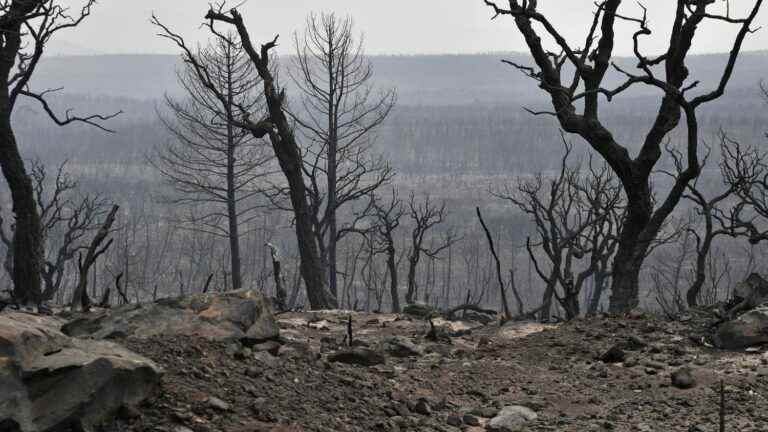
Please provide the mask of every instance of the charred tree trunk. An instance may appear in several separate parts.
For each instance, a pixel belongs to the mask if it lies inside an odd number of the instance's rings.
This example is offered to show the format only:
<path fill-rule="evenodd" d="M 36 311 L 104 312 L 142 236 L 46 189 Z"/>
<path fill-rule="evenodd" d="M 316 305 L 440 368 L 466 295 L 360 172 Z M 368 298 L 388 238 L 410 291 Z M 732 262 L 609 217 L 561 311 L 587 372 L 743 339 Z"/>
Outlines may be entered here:
<path fill-rule="evenodd" d="M 408 287 L 405 299 L 407 304 L 414 304 L 418 295 L 418 288 L 416 278 L 416 272 L 418 263 L 420 259 L 419 255 L 411 255 L 409 258 L 408 281 Z"/>
<path fill-rule="evenodd" d="M 235 145 L 233 120 L 231 110 L 228 114 L 227 137 L 227 171 L 226 175 L 227 199 L 228 231 L 230 247 L 230 257 L 233 289 L 238 290 L 242 287 L 241 264 L 241 260 L 236 190 L 237 186 L 235 170 Z M 228 97 L 229 106 L 234 106 L 234 102 L 232 99 L 232 74 L 228 74 Z"/>
<path fill-rule="evenodd" d="M 254 47 L 241 15 L 236 9 L 232 9 L 229 14 L 210 10 L 206 16 L 211 22 L 219 21 L 234 25 L 240 37 L 242 45 L 255 67 L 263 82 L 264 94 L 268 110 L 268 117 L 257 123 L 252 122 L 246 115 L 244 126 L 258 139 L 268 135 L 281 169 L 288 183 L 290 201 L 293 209 L 298 246 L 301 262 L 300 268 L 306 287 L 308 300 L 312 309 L 337 308 L 337 299 L 328 291 L 312 227 L 312 215 L 302 169 L 302 156 L 291 125 L 284 110 L 285 95 L 278 87 L 269 65 L 269 51 L 276 46 L 277 38 L 269 43 L 262 45 L 260 52 Z"/>
<path fill-rule="evenodd" d="M 389 273 L 390 285 L 390 294 L 392 305 L 392 313 L 400 313 L 401 309 L 399 296 L 398 283 L 398 275 L 396 259 L 396 252 L 394 246 L 394 241 L 391 237 L 388 239 L 389 245 L 387 248 L 387 268 Z"/>
<path fill-rule="evenodd" d="M 25 168 L 19 152 L 15 136 L 11 126 L 10 119 L 11 113 L 3 108 L 9 106 L 7 91 L 0 99 L 0 125 L 0 167 L 10 189 L 15 219 L 15 227 L 13 235 L 13 270 L 12 277 L 14 285 L 14 297 L 19 304 L 36 305 L 42 301 L 41 284 L 42 258 L 43 252 L 41 223 L 34 196 L 32 181 Z"/>
<path fill-rule="evenodd" d="M 594 286 L 593 293 L 588 305 L 587 312 L 587 316 L 593 316 L 597 314 L 602 296 L 605 289 L 606 284 L 607 280 L 607 276 L 603 272 L 598 270 L 595 274 L 593 282 Z"/>
<path fill-rule="evenodd" d="M 547 284 L 544 293 L 542 297 L 542 304 L 540 313 L 539 320 L 543 322 L 549 321 L 551 318 L 551 312 L 556 286 L 556 278 L 553 276 Z"/>

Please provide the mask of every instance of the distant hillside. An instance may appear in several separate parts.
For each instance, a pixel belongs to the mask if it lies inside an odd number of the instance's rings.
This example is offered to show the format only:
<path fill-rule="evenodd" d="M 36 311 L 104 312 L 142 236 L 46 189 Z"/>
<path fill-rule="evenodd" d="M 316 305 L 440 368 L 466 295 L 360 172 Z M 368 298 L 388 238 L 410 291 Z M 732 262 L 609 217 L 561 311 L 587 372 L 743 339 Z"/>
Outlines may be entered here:
<path fill-rule="evenodd" d="M 541 92 L 522 73 L 500 63 L 501 58 L 510 58 L 521 63 L 530 63 L 529 57 L 519 54 L 484 54 L 480 55 L 373 56 L 376 84 L 385 87 L 397 87 L 400 105 L 451 105 L 496 104 L 541 100 Z M 91 55 L 49 57 L 43 61 L 33 83 L 37 88 L 65 87 L 67 93 L 147 99 L 158 99 L 164 92 L 179 93 L 175 72 L 179 65 L 178 57 L 169 55 Z M 731 94 L 752 92 L 760 80 L 768 77 L 768 52 L 752 52 L 741 55 L 730 90 Z M 726 59 L 725 54 L 692 56 L 688 63 L 694 77 L 701 81 L 700 88 L 715 85 Z M 639 88 L 632 95 L 636 96 L 656 91 L 648 88 Z M 631 59 L 620 59 L 619 62 L 632 67 Z M 617 82 L 621 77 L 614 73 L 610 81 Z M 289 62 L 289 58 L 283 58 L 284 65 Z"/>

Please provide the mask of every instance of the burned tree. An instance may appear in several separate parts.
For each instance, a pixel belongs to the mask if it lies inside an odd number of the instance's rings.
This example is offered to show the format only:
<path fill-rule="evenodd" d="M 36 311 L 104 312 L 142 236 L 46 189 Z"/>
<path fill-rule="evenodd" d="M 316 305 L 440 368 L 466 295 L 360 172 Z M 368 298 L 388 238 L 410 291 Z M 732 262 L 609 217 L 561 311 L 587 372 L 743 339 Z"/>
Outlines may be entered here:
<path fill-rule="evenodd" d="M 55 113 L 46 99 L 54 90 L 36 91 L 30 88 L 30 82 L 45 51 L 46 45 L 58 32 L 76 27 L 89 16 L 95 0 L 87 0 L 80 10 L 74 13 L 57 0 L 2 0 L 0 4 L 0 79 L 3 83 L 0 93 L 0 167 L 10 189 L 15 219 L 13 238 L 13 267 L 14 301 L 24 304 L 39 304 L 42 300 L 41 277 L 43 250 L 42 224 L 36 203 L 32 181 L 22 159 L 12 125 L 11 118 L 20 96 L 27 97 L 39 102 L 47 115 L 57 124 L 62 126 L 77 122 L 89 124 L 105 130 L 100 123 L 117 115 L 104 116 L 96 115 L 82 117 L 74 115 L 69 111 L 62 117 Z"/>
<path fill-rule="evenodd" d="M 396 190 L 393 187 L 391 196 L 388 200 L 383 202 L 376 196 L 372 196 L 371 199 L 374 211 L 373 235 L 377 253 L 382 253 L 386 254 L 388 275 L 390 286 L 390 294 L 392 305 L 392 313 L 400 313 L 400 299 L 398 286 L 399 282 L 398 271 L 394 234 L 396 229 L 400 226 L 400 220 L 404 216 L 405 212 L 402 201 L 398 198 Z"/>
<path fill-rule="evenodd" d="M 74 291 L 70 305 L 74 308 L 80 305 L 85 312 L 91 307 L 91 302 L 87 293 L 88 277 L 89 271 L 98 258 L 106 252 L 113 243 L 113 239 L 106 240 L 112 231 L 112 227 L 114 223 L 119 206 L 114 205 L 106 217 L 98 231 L 89 244 L 85 251 L 85 256 L 81 252 L 78 257 L 78 266 L 79 274 L 77 286 Z"/>
<path fill-rule="evenodd" d="M 270 65 L 270 51 L 277 46 L 277 37 L 265 44 L 258 51 L 254 46 L 241 14 L 235 8 L 226 11 L 223 5 L 209 10 L 205 18 L 209 23 L 209 29 L 216 35 L 221 34 L 214 25 L 219 22 L 234 26 L 239 36 L 242 45 L 262 81 L 267 108 L 266 115 L 258 120 L 252 120 L 250 112 L 243 112 L 241 118 L 233 123 L 245 129 L 258 138 L 268 136 L 278 162 L 288 184 L 289 196 L 293 212 L 300 257 L 300 268 L 306 287 L 308 299 L 312 308 L 333 308 L 337 306 L 337 298 L 328 290 L 317 245 L 313 236 L 312 210 L 310 204 L 303 171 L 304 166 L 301 150 L 296 138 L 293 127 L 286 113 L 286 94 L 276 80 Z"/>
<path fill-rule="evenodd" d="M 306 140 L 303 150 L 304 156 L 304 168 L 313 216 L 315 233 L 322 261 L 326 270 L 331 293 L 337 296 L 337 244 L 347 231 L 339 229 L 338 214 L 340 210 L 366 197 L 391 180 L 394 172 L 384 158 L 371 154 L 374 135 L 390 113 L 395 103 L 395 93 L 393 89 L 377 95 L 372 86 L 373 69 L 370 60 L 365 56 L 361 37 L 355 37 L 352 19 L 348 17 L 341 19 L 331 12 L 318 15 L 312 14 L 308 17 L 303 35 L 294 35 L 295 55 L 290 72 L 293 83 L 299 91 L 301 103 L 290 113 Z"/>
<path fill-rule="evenodd" d="M 268 175 L 273 158 L 263 140 L 255 138 L 247 130 L 234 126 L 235 115 L 242 111 L 249 112 L 263 110 L 263 96 L 259 90 L 261 83 L 252 63 L 234 34 L 219 35 L 211 41 L 207 47 L 192 51 L 181 37 L 173 33 L 153 16 L 153 22 L 161 31 L 160 36 L 169 39 L 181 49 L 184 69 L 177 73 L 179 83 L 184 90 L 185 98 L 181 100 L 165 95 L 165 104 L 169 114 L 160 113 L 161 122 L 175 139 L 165 144 L 147 161 L 155 167 L 174 191 L 175 195 L 166 199 L 170 203 L 191 208 L 181 225 L 189 229 L 206 231 L 229 242 L 230 267 L 233 290 L 243 286 L 240 242 L 244 227 L 257 216 L 258 198 L 264 188 L 259 182 Z"/>
<path fill-rule="evenodd" d="M 87 248 L 87 236 L 98 229 L 101 219 L 108 213 L 109 201 L 99 196 L 77 194 L 78 183 L 66 171 L 66 162 L 59 165 L 55 177 L 51 180 L 44 165 L 36 159 L 31 161 L 30 175 L 32 179 L 36 205 L 41 222 L 44 250 L 41 274 L 44 285 L 41 301 L 51 300 L 60 289 L 62 285 L 67 265 L 82 251 Z M 6 227 L 4 219 L 0 216 L 0 239 L 6 248 L 6 258 L 3 266 L 9 274 L 13 275 L 13 237 L 14 225 Z"/>
<path fill-rule="evenodd" d="M 536 230 L 537 239 L 527 239 L 526 248 L 537 273 L 546 286 L 543 298 L 540 319 L 549 320 L 551 311 L 553 296 L 564 309 L 567 319 L 573 319 L 581 314 L 580 297 L 584 283 L 601 269 L 601 264 L 607 262 L 616 250 L 617 234 L 620 229 L 624 205 L 621 189 L 608 167 L 595 168 L 590 161 L 589 168 L 583 171 L 579 165 L 571 166 L 568 161 L 573 147 L 563 138 L 565 152 L 557 175 L 549 179 L 540 173 L 530 179 L 520 179 L 516 188 L 507 187 L 506 192 L 494 195 L 510 202 L 531 218 Z M 593 294 L 598 304 L 605 284 L 604 274 L 595 279 L 595 288 Z M 549 270 L 540 263 L 535 249 L 540 247 L 547 258 Z M 585 260 L 586 264 L 578 265 L 580 260 Z"/>
<path fill-rule="evenodd" d="M 408 202 L 408 207 L 407 211 L 412 223 L 410 240 L 410 248 L 408 254 L 408 286 L 405 299 L 407 304 L 413 304 L 417 301 L 418 289 L 416 278 L 418 265 L 423 255 L 433 259 L 457 241 L 451 231 L 437 241 L 431 241 L 427 242 L 426 235 L 441 224 L 445 222 L 447 214 L 444 201 L 438 206 L 432 200 L 429 194 L 425 195 L 423 202 L 417 201 L 416 196 L 412 193 Z"/>
<path fill-rule="evenodd" d="M 722 96 L 730 80 L 744 40 L 762 4 L 762 0 L 754 0 L 745 18 L 734 18 L 709 9 L 730 7 L 727 1 L 724 6 L 713 6 L 714 0 L 676 0 L 675 15 L 666 52 L 653 58 L 641 51 L 641 38 L 651 34 L 644 7 L 639 18 L 630 17 L 620 11 L 622 0 L 603 0 L 598 2 L 593 21 L 587 25 L 588 31 L 583 47 L 577 48 L 571 45 L 545 15 L 537 11 L 537 2 L 510 0 L 506 9 L 493 1 L 483 0 L 496 16 L 511 16 L 523 36 L 535 63 L 535 67 L 506 62 L 539 82 L 539 86 L 549 95 L 554 111 L 534 113 L 554 116 L 564 130 L 582 137 L 611 167 L 621 182 L 627 197 L 627 207 L 613 268 L 610 310 L 614 312 L 627 312 L 639 304 L 639 274 L 648 251 L 665 222 L 682 198 L 688 184 L 700 174 L 697 108 Z M 610 100 L 636 85 L 652 86 L 661 92 L 659 111 L 636 156 L 632 157 L 630 149 L 617 141 L 612 133 L 600 120 L 600 96 Z M 700 25 L 709 21 L 731 23 L 739 28 L 716 89 L 692 97 L 688 95 L 698 86 L 698 81 L 691 80 L 686 60 Z M 662 155 L 662 142 L 680 122 L 684 112 L 687 132 L 685 150 L 686 166 L 658 206 L 653 202 L 651 176 Z M 617 21 L 623 21 L 639 26 L 632 38 L 637 72 L 629 71 L 612 62 Z M 610 66 L 626 79 L 612 90 L 603 85 Z M 541 31 L 555 41 L 560 54 L 553 53 L 542 45 Z M 566 71 L 573 71 L 570 79 L 563 76 Z"/>
<path fill-rule="evenodd" d="M 722 178 L 723 188 L 709 198 L 699 186 L 699 178 L 688 184 L 684 198 L 694 204 L 694 212 L 698 218 L 686 228 L 695 241 L 695 258 L 693 279 L 686 291 L 685 298 L 688 307 L 697 306 L 711 264 L 711 253 L 713 245 L 719 237 L 747 237 L 756 242 L 760 235 L 753 224 L 743 220 L 751 194 L 743 195 L 739 198 L 739 193 L 750 189 L 761 176 L 760 166 L 763 162 L 763 155 L 751 149 L 745 148 L 739 143 L 728 138 L 726 134 L 721 132 L 719 149 L 721 156 L 719 171 Z M 679 176 L 684 170 L 682 155 L 679 150 L 668 146 L 667 151 L 672 159 L 676 170 L 668 174 L 673 177 Z M 702 158 L 701 167 L 705 167 L 711 155 L 710 151 Z"/>

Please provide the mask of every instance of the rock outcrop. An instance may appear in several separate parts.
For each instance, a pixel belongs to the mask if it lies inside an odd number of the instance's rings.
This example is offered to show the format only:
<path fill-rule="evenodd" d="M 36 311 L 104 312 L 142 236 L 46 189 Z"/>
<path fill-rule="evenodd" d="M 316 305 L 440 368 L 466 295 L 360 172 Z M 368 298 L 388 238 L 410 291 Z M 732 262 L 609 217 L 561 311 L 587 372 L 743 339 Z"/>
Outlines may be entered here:
<path fill-rule="evenodd" d="M 158 300 L 154 303 L 127 305 L 90 314 L 77 318 L 63 326 L 63 330 L 67 335 L 81 337 L 85 336 L 100 339 L 123 337 L 150 338 L 148 337 L 178 335 L 206 338 L 212 340 L 240 340 L 245 346 L 276 338 L 279 334 L 279 329 L 267 299 L 259 291 L 245 289 L 223 293 L 194 294 L 182 297 Z"/>
<path fill-rule="evenodd" d="M 0 318 L 0 430 L 28 432 L 68 430 L 93 430 L 101 424 L 112 419 L 119 410 L 132 409 L 157 392 L 162 370 L 153 362 L 109 341 L 83 340 L 69 337 L 60 331 L 61 321 L 52 317 L 45 317 L 22 313 L 3 313 Z"/>
<path fill-rule="evenodd" d="M 762 306 L 749 311 L 735 319 L 721 324 L 714 333 L 713 338 L 714 343 L 718 348 L 727 349 L 739 349 L 761 344 L 768 343 L 768 306 Z"/>

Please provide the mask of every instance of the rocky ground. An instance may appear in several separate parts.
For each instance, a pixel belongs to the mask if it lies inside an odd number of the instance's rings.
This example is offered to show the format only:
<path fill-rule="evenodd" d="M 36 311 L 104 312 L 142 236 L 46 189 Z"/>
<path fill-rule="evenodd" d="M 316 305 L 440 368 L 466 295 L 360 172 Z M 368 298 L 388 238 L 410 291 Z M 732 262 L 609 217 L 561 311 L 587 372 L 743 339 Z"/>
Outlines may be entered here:
<path fill-rule="evenodd" d="M 160 364 L 165 370 L 159 397 L 123 414 L 115 429 L 130 431 L 202 432 L 207 431 L 506 431 L 719 431 L 720 382 L 725 385 L 727 431 L 768 431 L 768 352 L 760 349 L 732 352 L 715 350 L 692 331 L 704 324 L 693 321 L 669 322 L 642 315 L 625 318 L 596 317 L 557 325 L 511 322 L 503 326 L 436 320 L 434 330 L 426 320 L 405 316 L 352 313 L 353 349 L 345 347 L 349 313 L 333 311 L 322 313 L 291 313 L 278 316 L 281 340 L 244 347 L 238 343 L 214 342 L 187 336 L 155 336 L 139 339 L 117 337 L 117 341 Z"/>

